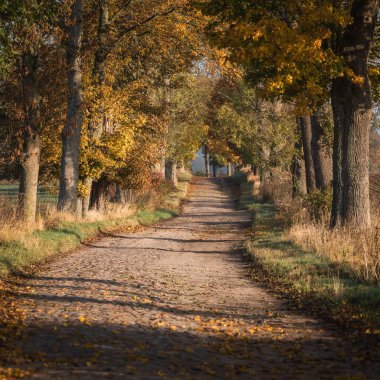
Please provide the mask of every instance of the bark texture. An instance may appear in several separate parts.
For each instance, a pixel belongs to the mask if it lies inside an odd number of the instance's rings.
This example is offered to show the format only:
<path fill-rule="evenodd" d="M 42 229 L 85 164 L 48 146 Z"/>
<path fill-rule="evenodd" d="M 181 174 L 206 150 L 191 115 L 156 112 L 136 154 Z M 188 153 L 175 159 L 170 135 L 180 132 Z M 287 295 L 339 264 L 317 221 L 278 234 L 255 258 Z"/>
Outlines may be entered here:
<path fill-rule="evenodd" d="M 25 116 L 24 121 L 25 125 L 23 135 L 23 153 L 21 159 L 21 170 L 19 190 L 19 208 L 20 216 L 25 222 L 32 223 L 35 221 L 37 206 L 37 200 L 38 182 L 40 158 L 40 99 L 41 99 L 38 88 L 37 69 L 38 71 L 38 54 L 30 52 L 23 55 L 21 59 L 21 75 L 23 94 L 24 112 Z"/>
<path fill-rule="evenodd" d="M 212 164 L 213 173 L 213 177 L 217 177 L 217 166 L 214 160 Z"/>
<path fill-rule="evenodd" d="M 210 177 L 210 159 L 209 150 L 207 145 L 206 144 L 204 149 L 205 153 L 205 162 L 206 176 L 209 177 Z"/>
<path fill-rule="evenodd" d="M 343 181 L 342 177 L 343 171 L 343 130 L 342 126 L 343 120 L 342 121 L 344 110 L 341 103 L 337 101 L 337 95 L 333 94 L 336 90 L 333 84 L 332 91 L 332 103 L 334 122 L 334 133 L 333 156 L 333 197 L 330 227 L 335 228 L 339 228 L 342 224 L 343 196 Z"/>
<path fill-rule="evenodd" d="M 96 79 L 99 84 L 105 84 L 105 65 L 106 61 L 109 51 L 109 0 L 101 0 L 100 3 L 98 26 L 97 37 L 97 47 L 95 52 L 95 56 L 94 67 L 93 73 Z"/>
<path fill-rule="evenodd" d="M 334 116 L 334 188 L 331 227 L 351 227 L 357 229 L 366 229 L 371 227 L 369 192 L 369 139 L 372 104 L 371 91 L 368 75 L 368 57 L 377 17 L 379 6 L 379 0 L 354 0 L 351 7 L 352 24 L 348 25 L 337 45 L 337 53 L 343 57 L 346 64 L 352 71 L 356 78 L 347 74 L 334 80 L 332 87 L 332 101 Z"/>
<path fill-rule="evenodd" d="M 165 171 L 166 163 L 166 159 L 164 156 L 162 159 L 161 157 L 160 164 L 160 170 L 161 178 L 164 179 L 165 177 Z"/>
<path fill-rule="evenodd" d="M 64 211 L 75 211 L 77 207 L 77 191 L 79 176 L 79 167 L 80 147 L 81 133 L 83 121 L 82 106 L 82 81 L 81 58 L 82 34 L 82 19 L 83 7 L 82 0 L 74 0 L 71 10 L 71 15 L 68 27 L 68 37 L 66 49 L 66 55 L 68 71 L 67 73 L 68 91 L 68 104 L 66 122 L 62 134 L 62 152 L 61 161 L 60 188 L 58 204 L 58 209 Z"/>
<path fill-rule="evenodd" d="M 84 180 L 84 184 L 88 192 L 82 199 L 81 209 L 82 217 L 85 218 L 87 217 L 90 209 L 90 203 L 91 193 L 93 181 L 91 178 L 87 178 Z"/>
<path fill-rule="evenodd" d="M 182 174 L 186 173 L 187 172 L 185 163 L 182 159 L 180 166 L 179 172 Z"/>
<path fill-rule="evenodd" d="M 105 65 L 109 50 L 108 44 L 109 30 L 109 0 L 101 0 L 99 3 L 99 13 L 97 37 L 97 46 L 95 52 L 95 57 L 93 71 L 93 76 L 97 85 L 102 87 L 105 83 Z M 103 123 L 90 122 L 87 127 L 88 129 L 88 136 L 90 140 L 99 139 L 105 129 L 106 117 L 103 118 Z M 92 202 L 90 202 L 92 187 L 97 182 L 89 177 L 84 179 L 84 183 L 89 190 L 89 194 L 83 198 L 82 205 L 82 216 L 86 217 Z M 100 198 L 94 203 L 99 206 L 100 202 Z M 98 195 L 98 191 L 94 192 Z"/>
<path fill-rule="evenodd" d="M 291 168 L 290 169 L 292 177 L 292 198 L 294 199 L 301 195 L 302 191 L 301 179 L 302 175 L 302 167 L 301 169 L 302 161 L 302 139 L 299 132 L 298 135 L 299 137 L 294 146 L 295 152 L 292 158 Z M 298 133 L 300 126 L 298 123 Z"/>
<path fill-rule="evenodd" d="M 315 177 L 313 160 L 312 151 L 312 128 L 310 115 L 297 118 L 300 125 L 304 157 L 306 179 L 307 191 L 309 193 L 316 189 L 315 181 Z"/>
<path fill-rule="evenodd" d="M 315 177 L 315 184 L 317 189 L 324 189 L 330 185 L 332 178 L 332 159 L 324 140 L 324 132 L 320 114 L 316 113 L 311 116 L 312 136 L 311 143 L 311 147 L 313 162 Z"/>
<path fill-rule="evenodd" d="M 108 188 L 108 184 L 105 178 L 103 177 L 98 180 L 99 181 L 93 182 L 92 187 L 90 199 L 90 209 L 95 209 L 100 210 L 103 205 L 104 205 Z"/>
<path fill-rule="evenodd" d="M 119 204 L 123 203 L 123 197 L 122 190 L 119 184 L 116 184 L 115 187 L 115 191 L 114 202 Z"/>
<path fill-rule="evenodd" d="M 165 169 L 165 179 L 171 183 L 175 186 L 179 185 L 178 184 L 177 169 L 177 164 L 176 162 L 171 160 L 167 160 L 166 162 Z"/>
<path fill-rule="evenodd" d="M 35 220 L 37 208 L 37 202 L 38 182 L 39 170 L 40 148 L 40 140 L 38 134 L 30 135 L 24 140 L 23 157 L 21 164 L 21 171 L 19 189 L 19 205 L 20 217 L 28 223 L 33 223 Z"/>
<path fill-rule="evenodd" d="M 232 176 L 232 167 L 231 163 L 227 163 L 227 176 Z"/>

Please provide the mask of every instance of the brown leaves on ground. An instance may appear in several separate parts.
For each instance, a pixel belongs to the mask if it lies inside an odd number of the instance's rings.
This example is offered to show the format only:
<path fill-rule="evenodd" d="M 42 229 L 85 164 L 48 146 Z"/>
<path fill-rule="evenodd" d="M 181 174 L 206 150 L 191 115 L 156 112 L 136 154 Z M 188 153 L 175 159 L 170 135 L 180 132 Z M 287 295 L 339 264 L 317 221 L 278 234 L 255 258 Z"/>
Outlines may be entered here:
<path fill-rule="evenodd" d="M 5 363 L 2 376 L 5 380 L 26 376 L 32 371 L 46 378 L 55 378 L 58 372 L 63 379 L 113 378 L 204 379 L 224 378 L 235 379 L 318 378 L 322 379 L 375 378 L 378 362 L 376 345 L 355 344 L 340 338 L 336 331 L 327 329 L 321 322 L 294 311 L 284 302 L 274 297 L 247 276 L 247 268 L 240 259 L 241 239 L 245 226 L 250 224 L 244 212 L 236 211 L 234 203 L 217 180 L 203 179 L 194 184 L 192 198 L 185 206 L 182 216 L 170 222 L 131 234 L 118 234 L 86 246 L 79 252 L 59 258 L 32 278 L 20 282 L 18 288 L 8 290 L 9 304 L 3 304 L 9 314 L 6 318 L 9 333 L 16 337 L 8 346 L 19 349 Z M 12 293 L 18 296 L 20 304 L 12 302 Z M 13 330 L 15 324 L 26 328 Z"/>
<path fill-rule="evenodd" d="M 14 346 L 13 343 L 15 339 L 22 339 L 23 335 L 25 315 L 16 299 L 12 295 L 14 290 L 12 285 L 0 280 L 0 329 L 1 333 L 0 338 L 0 380 L 6 379 L 9 380 L 28 376 L 31 373 L 27 370 L 16 367 L 23 364 L 23 356 L 21 350 Z"/>

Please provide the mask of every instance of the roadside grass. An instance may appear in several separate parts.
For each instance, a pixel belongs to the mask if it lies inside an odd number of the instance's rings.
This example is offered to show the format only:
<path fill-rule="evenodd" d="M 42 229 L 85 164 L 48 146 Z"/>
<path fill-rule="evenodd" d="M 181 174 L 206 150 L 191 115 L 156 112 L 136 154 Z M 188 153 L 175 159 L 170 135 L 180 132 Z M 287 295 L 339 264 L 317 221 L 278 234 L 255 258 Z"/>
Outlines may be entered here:
<path fill-rule="evenodd" d="M 151 206 L 139 205 L 136 210 L 131 209 L 122 217 L 109 217 L 103 220 L 82 221 L 68 218 L 61 221 L 55 222 L 45 228 L 38 230 L 22 231 L 22 226 L 13 226 L 11 230 L 6 232 L 6 236 L 3 240 L 0 233 L 0 280 L 11 274 L 21 274 L 28 271 L 30 267 L 54 255 L 68 252 L 77 248 L 83 243 L 100 236 L 102 232 L 113 232 L 117 231 L 124 232 L 136 230 L 142 226 L 147 226 L 163 220 L 167 220 L 179 214 L 182 201 L 186 195 L 190 178 L 186 176 L 182 176 L 176 189 L 166 190 Z"/>
<path fill-rule="evenodd" d="M 253 215 L 252 236 L 246 243 L 246 254 L 252 262 L 252 276 L 258 280 L 263 281 L 276 291 L 291 299 L 296 305 L 313 313 L 336 321 L 342 326 L 352 328 L 351 332 L 362 332 L 380 334 L 380 286 L 360 279 L 350 267 L 333 261 L 326 257 L 320 256 L 311 251 L 306 250 L 289 240 L 285 223 L 276 214 L 273 204 L 257 202 L 252 195 L 252 188 L 244 174 L 240 174 L 234 178 L 239 183 L 241 191 L 241 207 L 251 210 Z"/>
<path fill-rule="evenodd" d="M 239 185 L 239 196 L 238 205 L 240 209 L 244 209 L 248 210 L 253 211 L 253 210 L 255 206 L 255 200 L 253 194 L 252 184 L 248 181 L 246 174 L 245 174 L 241 172 L 237 172 L 233 177 L 234 181 Z"/>

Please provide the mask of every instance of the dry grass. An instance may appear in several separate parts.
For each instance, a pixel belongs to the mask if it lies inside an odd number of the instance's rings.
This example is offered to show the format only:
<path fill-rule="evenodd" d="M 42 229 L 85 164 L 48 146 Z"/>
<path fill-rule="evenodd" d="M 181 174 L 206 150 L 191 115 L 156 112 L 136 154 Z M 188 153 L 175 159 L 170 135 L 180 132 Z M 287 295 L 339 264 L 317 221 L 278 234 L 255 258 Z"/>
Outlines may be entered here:
<path fill-rule="evenodd" d="M 41 219 L 37 218 L 36 223 L 32 225 L 20 222 L 17 217 L 17 209 L 14 204 L 10 202 L 3 196 L 0 200 L 0 243 L 15 241 L 24 241 L 26 236 L 35 230 L 41 229 Z"/>
<path fill-rule="evenodd" d="M 281 209 L 273 204 L 260 202 L 252 194 L 252 188 L 243 174 L 234 177 L 240 185 L 240 206 L 252 211 L 253 217 L 252 237 L 246 243 L 246 255 L 253 261 L 252 276 L 293 300 L 295 304 L 323 316 L 334 319 L 353 332 L 360 331 L 367 333 L 375 333 L 379 331 L 380 321 L 380 297 L 379 274 L 380 230 L 375 228 L 366 234 L 360 234 L 348 231 L 329 231 L 323 217 L 317 222 L 313 221 L 302 201 L 284 203 Z M 284 221 L 284 213 L 288 217 Z"/>
<path fill-rule="evenodd" d="M 39 205 L 38 212 L 35 223 L 31 224 L 22 222 L 18 217 L 17 213 L 17 209 L 14 204 L 8 204 L 4 198 L 0 203 L 0 242 L 13 242 L 11 241 L 25 242 L 25 239 L 30 239 L 30 235 L 35 231 L 40 231 L 54 229 L 65 224 L 72 223 L 87 223 L 104 221 L 113 219 L 128 218 L 135 212 L 135 206 L 128 204 L 102 203 L 102 207 L 98 210 L 91 210 L 85 219 L 79 216 L 71 213 L 57 211 L 56 206 L 51 203 L 43 203 Z"/>
<path fill-rule="evenodd" d="M 40 231 L 56 229 L 63 225 L 75 223 L 91 223 L 100 222 L 117 219 L 123 219 L 128 218 L 135 214 L 137 209 L 149 212 L 158 208 L 167 206 L 172 209 L 176 207 L 178 203 L 178 198 L 183 197 L 186 191 L 188 181 L 191 179 L 185 176 L 180 182 L 177 189 L 170 185 L 165 183 L 161 184 L 160 188 L 156 188 L 139 195 L 128 195 L 131 202 L 117 203 L 101 200 L 99 209 L 90 210 L 84 219 L 80 215 L 58 211 L 55 203 L 49 202 L 39 202 L 36 220 L 34 224 L 25 223 L 18 217 L 16 201 L 5 196 L 0 196 L 0 242 L 24 242 L 25 238 L 30 239 L 30 235 L 35 231 Z"/>
<path fill-rule="evenodd" d="M 281 210 L 284 205 L 288 205 L 291 200 L 292 185 L 288 173 L 274 169 L 271 176 L 263 181 L 261 181 L 259 174 L 255 175 L 250 168 L 243 168 L 239 174 L 244 176 L 246 181 L 249 183 L 252 190 L 252 194 L 257 201 L 264 202 L 273 203 L 276 209 Z"/>
<path fill-rule="evenodd" d="M 371 230 L 360 233 L 346 229 L 342 230 L 330 230 L 324 221 L 314 222 L 310 220 L 305 220 L 302 222 L 297 222 L 292 225 L 287 232 L 288 239 L 301 246 L 306 250 L 310 251 L 321 257 L 324 257 L 337 264 L 348 269 L 352 272 L 360 279 L 370 282 L 380 284 L 380 229 L 376 226 Z"/>
<path fill-rule="evenodd" d="M 291 186 L 288 173 L 275 172 L 273 176 L 260 185 L 260 196 L 256 199 L 272 203 L 278 215 L 288 227 L 286 233 L 286 238 L 304 249 L 322 258 L 326 258 L 343 269 L 352 272 L 354 276 L 361 280 L 371 283 L 380 284 L 380 219 L 374 220 L 372 229 L 365 232 L 359 232 L 347 229 L 333 231 L 329 229 L 329 221 L 331 198 L 331 194 L 318 192 L 310 196 L 291 200 Z M 372 174 L 371 179 L 371 195 L 372 215 L 379 215 L 380 205 L 379 201 L 380 187 L 380 175 Z M 251 184 L 257 183 L 258 179 L 248 172 L 247 179 Z"/>
<path fill-rule="evenodd" d="M 176 189 L 165 184 L 151 193 L 139 198 L 137 204 L 103 202 L 101 210 L 91 211 L 85 219 L 68 213 L 57 212 L 54 203 L 44 202 L 39 205 L 38 217 L 33 225 L 21 223 L 17 216 L 16 203 L 4 200 L 0 205 L 0 279 L 12 273 L 18 273 L 31 265 L 43 260 L 52 255 L 67 252 L 76 248 L 81 245 L 83 241 L 94 238 L 102 232 L 121 230 L 125 231 L 134 230 L 140 225 L 148 225 L 161 220 L 169 219 L 178 214 L 181 202 L 186 195 L 189 178 L 183 178 Z"/>

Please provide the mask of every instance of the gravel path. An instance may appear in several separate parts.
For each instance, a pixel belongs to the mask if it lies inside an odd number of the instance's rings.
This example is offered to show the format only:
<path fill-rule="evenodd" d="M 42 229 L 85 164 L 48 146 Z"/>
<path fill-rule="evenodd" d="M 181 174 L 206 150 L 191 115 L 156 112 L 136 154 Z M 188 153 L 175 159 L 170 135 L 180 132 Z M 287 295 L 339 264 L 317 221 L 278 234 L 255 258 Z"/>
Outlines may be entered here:
<path fill-rule="evenodd" d="M 241 249 L 245 231 L 250 224 L 249 215 L 243 211 L 237 211 L 224 180 L 197 178 L 192 187 L 191 200 L 185 205 L 183 215 L 171 221 L 131 234 L 109 235 L 95 243 L 87 244 L 75 253 L 59 258 L 21 286 L 18 294 L 26 315 L 26 337 L 18 344 L 31 360 L 27 366 L 34 369 L 32 377 L 40 379 L 300 379 L 349 379 L 376 378 L 376 365 L 366 366 L 367 352 L 354 350 L 333 332 L 325 330 L 320 322 L 299 314 L 249 278 L 249 269 L 241 260 Z"/>

